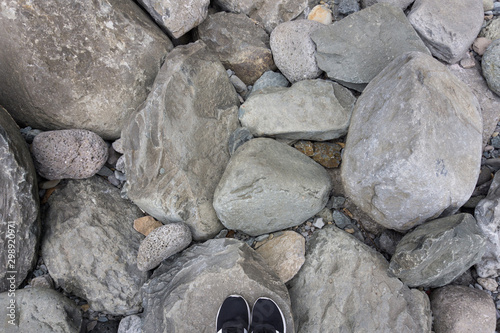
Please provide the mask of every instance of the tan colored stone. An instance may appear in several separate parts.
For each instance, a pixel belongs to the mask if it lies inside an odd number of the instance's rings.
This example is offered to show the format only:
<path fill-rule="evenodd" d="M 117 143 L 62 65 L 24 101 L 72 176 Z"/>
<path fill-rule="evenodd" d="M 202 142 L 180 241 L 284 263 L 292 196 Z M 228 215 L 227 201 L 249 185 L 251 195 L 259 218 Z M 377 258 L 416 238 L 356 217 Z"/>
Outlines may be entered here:
<path fill-rule="evenodd" d="M 314 153 L 312 157 L 314 161 L 318 162 L 318 163 L 327 168 L 335 168 L 339 166 L 341 161 L 341 151 L 342 149 L 340 145 L 334 143 L 324 142 L 315 142 L 314 145 Z"/>
<path fill-rule="evenodd" d="M 478 278 L 477 281 L 484 289 L 491 291 L 496 291 L 498 287 L 498 284 L 496 280 L 492 278 Z"/>
<path fill-rule="evenodd" d="M 291 231 L 286 231 L 278 237 L 270 238 L 259 247 L 256 250 L 264 259 L 267 263 L 276 273 L 282 282 L 285 283 L 294 277 L 296 273 L 300 270 L 305 260 L 305 239 L 298 233 Z"/>
<path fill-rule="evenodd" d="M 479 55 L 483 55 L 487 48 L 492 42 L 492 40 L 488 38 L 484 37 L 478 37 L 474 42 L 472 46 L 474 51 Z"/>
<path fill-rule="evenodd" d="M 162 226 L 163 224 L 155 219 L 151 216 L 145 216 L 134 220 L 134 229 L 140 233 L 146 236 L 150 233 L 155 229 Z"/>
<path fill-rule="evenodd" d="M 326 25 L 331 24 L 333 20 L 333 18 L 331 10 L 325 6 L 321 5 L 316 5 L 311 11 L 308 15 L 307 18 L 309 20 L 313 20 Z"/>
<path fill-rule="evenodd" d="M 295 148 L 307 156 L 311 157 L 314 153 L 314 145 L 311 141 L 307 141 L 301 140 L 294 144 L 294 148 Z"/>

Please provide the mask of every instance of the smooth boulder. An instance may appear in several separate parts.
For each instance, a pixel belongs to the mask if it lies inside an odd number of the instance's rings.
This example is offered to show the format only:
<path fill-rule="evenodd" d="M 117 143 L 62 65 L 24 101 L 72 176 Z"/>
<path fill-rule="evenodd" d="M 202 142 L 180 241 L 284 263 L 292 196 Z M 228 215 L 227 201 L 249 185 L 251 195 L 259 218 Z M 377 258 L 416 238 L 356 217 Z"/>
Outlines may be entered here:
<path fill-rule="evenodd" d="M 125 166 L 127 182 L 124 188 L 127 195 L 135 204 L 162 223 L 185 222 L 190 227 L 195 240 L 206 239 L 215 236 L 222 228 L 212 207 L 212 199 L 214 191 L 229 159 L 228 138 L 238 125 L 237 113 L 238 97 L 221 63 L 201 40 L 184 46 L 179 46 L 168 55 L 147 100 L 122 131 Z"/>
<path fill-rule="evenodd" d="M 37 260 L 37 253 L 41 231 L 41 226 L 39 214 L 39 199 L 36 173 L 28 147 L 20 133 L 17 125 L 5 109 L 0 107 L 0 204 L 0 232 L 2 239 L 0 246 L 0 259 L 3 263 L 0 267 L 0 292 L 16 289 L 22 283 Z"/>
<path fill-rule="evenodd" d="M 382 255 L 347 233 L 333 226 L 328 226 L 314 233 L 308 245 L 305 262 L 298 274 L 288 283 L 296 331 L 300 333 L 319 332 L 422 332 L 430 332 L 432 319 L 428 297 L 425 293 L 415 289 L 410 289 L 399 280 L 388 273 L 388 263 Z"/>
<path fill-rule="evenodd" d="M 246 244 L 240 241 L 232 239 L 213 239 L 201 244 L 194 245 L 184 251 L 178 256 L 164 261 L 151 278 L 143 287 L 143 300 L 144 308 L 142 332 L 212 332 L 219 307 L 227 296 L 234 294 L 243 296 L 252 305 L 258 297 L 265 296 L 272 298 L 279 306 L 283 312 L 287 325 L 287 333 L 293 333 L 293 321 L 291 313 L 289 295 L 286 287 L 258 254 Z"/>
<path fill-rule="evenodd" d="M 332 184 L 329 176 L 325 169 L 295 149 L 287 145 L 268 138 L 258 138 L 249 141 L 242 145 L 233 155 L 215 191 L 213 204 L 217 215 L 226 228 L 230 229 L 239 230 L 253 236 L 280 230 L 299 225 L 320 211 L 327 203 Z"/>
<path fill-rule="evenodd" d="M 500 38 L 491 43 L 484 53 L 481 63 L 482 71 L 484 77 L 487 83 L 489 88 L 495 93 L 500 96 L 500 78 L 499 80 L 500 72 Z"/>
<path fill-rule="evenodd" d="M 359 207 L 378 223 L 385 227 L 399 231 L 405 231 L 426 221 L 442 216 L 451 215 L 469 199 L 475 187 L 480 169 L 482 149 L 482 122 L 479 102 L 467 86 L 447 70 L 445 66 L 427 54 L 412 52 L 397 58 L 378 75 L 367 87 L 356 103 L 351 120 L 341 167 L 341 177 L 347 196 Z"/>
<path fill-rule="evenodd" d="M 47 0 L 28 4 L 16 1 L 3 1 L 0 19 L 0 38 L 2 45 L 0 52 L 0 102 L 20 125 L 41 129 L 56 129 L 81 128 L 93 131 L 105 139 L 117 139 L 126 120 L 145 99 L 159 69 L 162 59 L 173 46 L 169 39 L 133 1 L 110 0 L 104 1 L 88 1 L 64 5 L 54 0 Z"/>

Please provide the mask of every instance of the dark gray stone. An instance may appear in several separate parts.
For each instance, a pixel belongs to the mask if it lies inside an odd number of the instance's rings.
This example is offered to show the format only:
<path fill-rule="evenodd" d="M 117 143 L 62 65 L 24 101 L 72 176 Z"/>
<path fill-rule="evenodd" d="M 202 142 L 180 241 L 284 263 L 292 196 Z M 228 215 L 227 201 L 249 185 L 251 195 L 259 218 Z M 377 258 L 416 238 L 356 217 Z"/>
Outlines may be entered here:
<path fill-rule="evenodd" d="M 375 241 L 381 250 L 391 255 L 391 257 L 395 253 L 397 245 L 401 240 L 403 238 L 403 234 L 397 232 L 389 229 L 385 229 L 379 236 Z"/>
<path fill-rule="evenodd" d="M 248 129 L 249 128 L 243 127 L 238 127 L 230 136 L 228 140 L 228 146 L 229 154 L 232 156 L 239 147 L 246 142 L 254 138 L 253 136 Z"/>
<path fill-rule="evenodd" d="M 0 265 L 0 292 L 17 288 L 23 281 L 35 263 L 41 230 L 39 215 L 39 200 L 36 174 L 32 159 L 27 145 L 20 133 L 19 128 L 6 110 L 0 107 L 0 204 L 0 259 L 3 264 Z M 14 274 L 14 279 L 6 280 Z M 17 273 L 6 273 L 13 270 Z"/>
<path fill-rule="evenodd" d="M 232 294 L 242 295 L 251 305 L 258 297 L 265 296 L 272 298 L 279 306 L 283 312 L 287 325 L 287 333 L 294 333 L 289 297 L 287 288 L 265 262 L 263 258 L 243 242 L 232 239 L 216 239 L 190 247 L 175 258 L 164 261 L 151 278 L 143 287 L 143 297 L 144 311 L 142 332 L 212 332 L 218 309 L 226 297 Z"/>
<path fill-rule="evenodd" d="M 159 69 L 162 58 L 173 46 L 167 37 L 141 9 L 132 1 L 113 0 L 64 3 L 57 0 L 50 0 L 28 3 L 2 0 L 0 4 L 2 11 L 0 18 L 0 39 L 2 43 L 0 50 L 0 102 L 22 126 L 28 125 L 40 129 L 84 128 L 92 131 L 107 139 L 117 139 L 125 121 L 145 99 Z"/>
<path fill-rule="evenodd" d="M 339 4 L 338 4 L 337 8 L 340 14 L 344 15 L 348 15 L 358 11 L 360 10 L 360 5 L 358 1 L 359 0 L 340 0 Z"/>
<path fill-rule="evenodd" d="M 413 287 L 421 286 L 426 287 L 440 287 L 450 283 L 479 261 L 484 254 L 486 240 L 472 215 L 468 214 L 455 215 L 427 222 L 404 236 L 398 244 L 395 252 L 391 260 L 389 270 L 408 286 Z"/>
<path fill-rule="evenodd" d="M 147 279 L 148 274 L 139 270 L 136 264 L 137 251 L 143 236 L 133 229 L 133 221 L 143 215 L 141 211 L 129 201 L 121 198 L 118 189 L 99 177 L 76 181 L 72 180 L 60 182 L 58 189 L 50 196 L 44 220 L 45 231 L 42 243 L 42 255 L 49 271 L 57 286 L 68 292 L 87 300 L 92 310 L 119 315 L 133 314 L 141 311 L 140 288 Z"/>
<path fill-rule="evenodd" d="M 255 83 L 251 91 L 251 94 L 268 87 L 289 87 L 290 83 L 285 76 L 280 73 L 271 71 L 266 71 Z"/>

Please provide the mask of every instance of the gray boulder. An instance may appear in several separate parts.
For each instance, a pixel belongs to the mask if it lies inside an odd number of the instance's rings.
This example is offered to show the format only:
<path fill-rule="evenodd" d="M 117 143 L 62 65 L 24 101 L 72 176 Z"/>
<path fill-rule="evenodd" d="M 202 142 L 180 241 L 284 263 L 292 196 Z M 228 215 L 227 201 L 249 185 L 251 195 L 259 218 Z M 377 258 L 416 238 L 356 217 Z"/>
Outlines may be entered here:
<path fill-rule="evenodd" d="M 333 226 L 328 226 L 313 234 L 306 251 L 306 260 L 300 271 L 289 283 L 289 289 L 296 331 L 300 333 L 321 332 L 430 332 L 432 319 L 427 295 L 415 289 L 410 289 L 396 278 L 389 275 L 387 271 L 389 265 L 382 255 L 347 233 Z"/>
<path fill-rule="evenodd" d="M 179 46 L 168 55 L 147 100 L 123 130 L 122 134 L 127 181 L 125 188 L 127 196 L 136 204 L 150 215 L 164 223 L 175 222 L 185 222 L 190 227 L 195 240 L 206 239 L 215 236 L 222 228 L 212 207 L 213 193 L 229 159 L 228 146 L 228 138 L 238 125 L 237 112 L 238 98 L 224 68 L 215 55 L 211 53 L 202 41 L 183 46 Z"/>
<path fill-rule="evenodd" d="M 190 247 L 175 258 L 164 261 L 151 278 L 143 287 L 143 297 L 144 311 L 142 332 L 199 332 L 208 333 L 214 331 L 214 324 L 218 309 L 226 297 L 232 294 L 242 295 L 251 305 L 258 297 L 265 296 L 272 298 L 279 306 L 283 312 L 287 325 L 287 333 L 294 333 L 289 298 L 287 288 L 257 253 L 244 243 L 233 239 L 216 239 Z"/>
<path fill-rule="evenodd" d="M 485 79 L 490 89 L 498 95 L 500 95 L 500 39 L 496 39 L 498 40 L 493 41 L 490 45 L 486 50 L 483 56 L 481 64 L 482 64 L 482 72 Z"/>
<path fill-rule="evenodd" d="M 425 0 L 415 0 L 411 11 L 408 15 L 408 19 L 420 36 L 433 55 L 434 56 L 449 63 L 454 63 L 460 60 L 474 41 L 480 32 L 484 17 L 484 14 L 482 2 L 477 0 L 464 0 L 454 1 L 451 7 L 445 1 Z"/>
<path fill-rule="evenodd" d="M 0 259 L 3 264 L 0 267 L 0 292 L 15 289 L 21 284 L 35 263 L 41 230 L 39 215 L 39 201 L 37 179 L 32 159 L 27 145 L 20 133 L 17 125 L 4 108 L 0 107 L 0 182 L 1 186 L 0 195 L 0 233 L 1 237 L 0 248 Z"/>
<path fill-rule="evenodd" d="M 409 23 L 401 9 L 385 3 L 380 3 L 366 8 L 330 25 L 321 27 L 312 33 L 311 37 L 317 47 L 316 59 L 319 68 L 325 71 L 328 77 L 356 90 L 360 91 L 395 58 L 409 51 L 418 51 L 430 54 L 422 41 Z"/>
<path fill-rule="evenodd" d="M 61 294 L 53 290 L 44 288 L 27 288 L 14 291 L 15 296 L 8 292 L 0 293 L 0 314 L 2 318 L 2 332 L 7 333 L 32 332 L 76 333 L 79 333 L 82 325 L 82 315 L 77 305 L 72 301 Z"/>
<path fill-rule="evenodd" d="M 125 121 L 146 98 L 164 56 L 172 47 L 172 43 L 134 1 L 111 0 L 105 1 L 88 1 L 62 6 L 58 1 L 48 0 L 26 5 L 20 2 L 5 2 L 0 17 L 0 38 L 2 45 L 0 52 L 0 70 L 2 77 L 0 84 L 0 104 L 7 108 L 15 120 L 23 126 L 27 125 L 41 129 L 85 128 L 92 131 L 106 139 L 117 139 Z"/>
<path fill-rule="evenodd" d="M 452 214 L 470 198 L 479 175 L 482 149 L 482 123 L 479 103 L 468 87 L 448 71 L 445 66 L 430 56 L 422 53 L 412 52 L 397 58 L 378 75 L 368 86 L 358 100 L 353 111 L 341 168 L 342 181 L 347 195 L 358 206 L 377 222 L 387 228 L 404 231 L 431 219 Z"/>
<path fill-rule="evenodd" d="M 474 214 L 479 227 L 487 239 L 486 246 L 486 250 L 484 255 L 480 261 L 475 267 L 477 272 L 480 277 L 490 277 L 494 278 L 500 275 L 500 235 L 498 232 L 500 225 L 500 172 L 497 172 L 495 175 L 487 196 L 477 204 Z"/>
<path fill-rule="evenodd" d="M 257 25 L 247 15 L 222 12 L 218 12 L 209 16 L 198 28 L 199 39 L 203 40 L 210 50 L 217 54 L 224 67 L 233 70 L 238 77 L 247 85 L 253 84 L 264 72 L 275 68 L 272 54 L 269 43 L 269 35 L 263 28 Z"/>
<path fill-rule="evenodd" d="M 247 142 L 240 147 L 232 157 L 215 191 L 213 205 L 221 222 L 229 229 L 239 230 L 254 236 L 288 228 L 302 223 L 320 211 L 327 203 L 331 186 L 331 180 L 325 169 L 295 149 L 287 145 L 268 138 L 257 138 Z"/>
<path fill-rule="evenodd" d="M 360 0 L 361 6 L 363 8 L 367 8 L 365 7 L 371 6 L 377 3 L 388 3 L 400 8 L 404 10 L 416 0 Z"/>
<path fill-rule="evenodd" d="M 274 60 L 278 68 L 291 83 L 306 79 L 316 79 L 322 72 L 318 67 L 316 63 L 316 46 L 313 42 L 310 36 L 312 32 L 323 26 L 323 24 L 312 20 L 303 19 L 281 23 L 273 30 L 270 36 L 270 44 Z"/>
<path fill-rule="evenodd" d="M 436 288 L 450 283 L 479 261 L 484 253 L 486 241 L 473 216 L 469 214 L 458 214 L 427 222 L 404 236 L 398 244 L 390 262 L 389 270 L 404 283 L 411 287 L 419 286 Z"/>
<path fill-rule="evenodd" d="M 133 229 L 133 221 L 142 215 L 141 211 L 130 202 L 121 198 L 118 189 L 98 176 L 77 181 L 71 180 L 61 182 L 58 189 L 50 196 L 44 222 L 45 231 L 42 243 L 42 256 L 51 275 L 58 287 L 62 287 L 66 292 L 71 293 L 87 300 L 92 310 L 119 315 L 138 313 L 142 307 L 139 293 L 141 285 L 148 279 L 148 274 L 139 270 L 136 264 L 136 258 L 140 242 L 143 236 Z"/>
<path fill-rule="evenodd" d="M 266 88 L 255 93 L 239 108 L 239 119 L 242 125 L 248 128 L 254 136 L 268 136 L 285 139 L 291 139 L 323 141 L 338 138 L 346 134 L 348 129 L 353 107 L 356 99 L 349 90 L 334 82 L 318 79 L 314 80 L 305 80 L 297 82 L 289 88 L 283 87 Z"/>
<path fill-rule="evenodd" d="M 207 16 L 210 0 L 187 0 L 182 1 L 168 0 L 137 0 L 146 10 L 159 26 L 174 38 L 179 38 L 204 21 Z"/>

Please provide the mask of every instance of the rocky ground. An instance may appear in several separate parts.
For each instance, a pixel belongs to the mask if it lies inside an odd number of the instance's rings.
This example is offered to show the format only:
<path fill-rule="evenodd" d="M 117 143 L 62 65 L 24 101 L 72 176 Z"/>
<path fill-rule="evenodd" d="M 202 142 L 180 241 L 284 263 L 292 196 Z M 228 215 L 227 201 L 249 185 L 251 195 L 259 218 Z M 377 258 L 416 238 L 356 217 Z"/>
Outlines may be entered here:
<path fill-rule="evenodd" d="M 286 315 L 288 332 L 500 332 L 500 212 L 500 1 L 458 0 L 451 3 L 431 0 L 290 0 L 282 2 L 268 0 L 106 1 L 67 5 L 51 0 L 36 4 L 0 0 L 0 184 L 1 327 L 4 332 L 213 332 L 216 312 L 226 295 L 241 294 L 251 303 L 261 295 L 275 299 Z"/>

